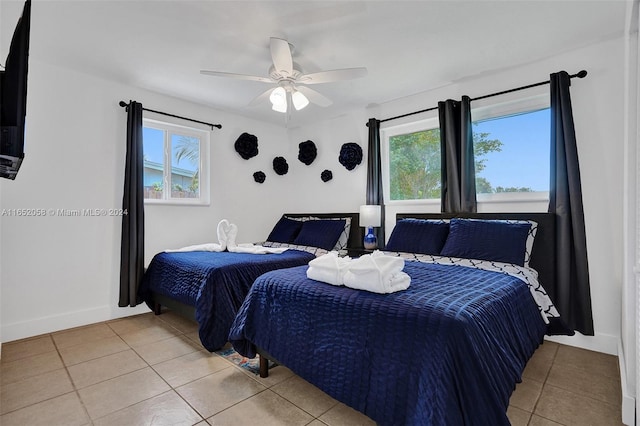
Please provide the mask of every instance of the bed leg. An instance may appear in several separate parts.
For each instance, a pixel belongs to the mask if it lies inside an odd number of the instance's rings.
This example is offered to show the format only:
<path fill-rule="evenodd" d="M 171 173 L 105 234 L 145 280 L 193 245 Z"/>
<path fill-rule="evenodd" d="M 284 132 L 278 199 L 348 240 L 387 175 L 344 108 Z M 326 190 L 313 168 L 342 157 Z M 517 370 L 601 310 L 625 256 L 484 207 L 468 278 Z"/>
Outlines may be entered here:
<path fill-rule="evenodd" d="M 268 359 L 262 355 L 258 355 L 259 357 L 259 374 L 261 378 L 265 378 L 268 377 L 269 373 L 268 363 Z"/>
<path fill-rule="evenodd" d="M 160 315 L 162 308 L 160 303 L 154 302 L 154 314 L 156 315 Z"/>

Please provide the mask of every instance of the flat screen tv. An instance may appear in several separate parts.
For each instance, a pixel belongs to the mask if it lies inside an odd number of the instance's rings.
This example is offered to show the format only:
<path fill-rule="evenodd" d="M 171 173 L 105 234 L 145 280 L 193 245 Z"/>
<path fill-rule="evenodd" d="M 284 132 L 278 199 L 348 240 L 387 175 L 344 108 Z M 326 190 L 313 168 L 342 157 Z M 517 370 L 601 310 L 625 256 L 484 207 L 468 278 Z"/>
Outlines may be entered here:
<path fill-rule="evenodd" d="M 22 14 L 18 21 L 13 35 L 3 71 L 0 70 L 0 177 L 11 179 L 15 178 L 24 158 L 24 146 L 27 88 L 28 61 L 30 29 L 31 0 L 26 0 Z"/>

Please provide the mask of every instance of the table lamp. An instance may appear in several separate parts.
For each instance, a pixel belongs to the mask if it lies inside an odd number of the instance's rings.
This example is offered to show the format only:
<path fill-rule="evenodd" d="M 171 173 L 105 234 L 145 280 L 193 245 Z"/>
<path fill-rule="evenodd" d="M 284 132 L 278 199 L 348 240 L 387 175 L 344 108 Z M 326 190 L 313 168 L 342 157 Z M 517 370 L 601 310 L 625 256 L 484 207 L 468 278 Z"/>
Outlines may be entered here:
<path fill-rule="evenodd" d="M 364 248 L 368 250 L 373 250 L 377 248 L 377 239 L 373 231 L 373 227 L 379 227 L 381 224 L 381 205 L 361 205 L 359 211 L 359 226 L 368 228 L 364 240 Z"/>

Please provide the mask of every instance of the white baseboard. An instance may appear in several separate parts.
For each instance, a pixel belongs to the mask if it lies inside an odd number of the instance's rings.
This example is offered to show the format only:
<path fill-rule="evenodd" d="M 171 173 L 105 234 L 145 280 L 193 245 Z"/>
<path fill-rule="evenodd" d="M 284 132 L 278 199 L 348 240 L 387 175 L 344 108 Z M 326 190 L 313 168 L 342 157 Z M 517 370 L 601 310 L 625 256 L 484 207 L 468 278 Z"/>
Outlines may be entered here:
<path fill-rule="evenodd" d="M 106 306 L 80 310 L 72 312 L 44 317 L 36 318 L 25 321 L 10 323 L 3 323 L 0 334 L 3 342 L 7 342 L 76 327 L 123 317 L 149 312 L 149 308 L 144 303 L 133 308 L 128 307 L 120 308 L 116 306 Z"/>
<path fill-rule="evenodd" d="M 578 347 L 585 349 L 612 355 L 618 355 L 618 345 L 619 337 L 605 334 L 597 333 L 593 336 L 586 336 L 576 332 L 575 336 L 545 336 L 545 340 L 547 340 L 566 345 Z"/>
<path fill-rule="evenodd" d="M 625 358 L 624 352 L 622 349 L 621 339 L 618 343 L 618 352 L 619 366 L 621 377 L 622 405 L 622 423 L 628 426 L 635 426 L 635 421 L 636 401 L 634 396 L 629 393 L 627 378 Z"/>

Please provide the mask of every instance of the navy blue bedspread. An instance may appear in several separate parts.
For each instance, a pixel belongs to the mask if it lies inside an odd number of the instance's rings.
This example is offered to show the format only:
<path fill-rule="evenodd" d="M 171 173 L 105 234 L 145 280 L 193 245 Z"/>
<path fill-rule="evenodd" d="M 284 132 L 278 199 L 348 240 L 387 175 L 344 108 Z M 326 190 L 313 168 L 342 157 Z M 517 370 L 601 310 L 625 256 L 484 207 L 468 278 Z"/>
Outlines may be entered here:
<path fill-rule="evenodd" d="M 528 360 L 544 338 L 545 324 L 526 285 L 522 281 L 504 274 L 458 266 L 429 264 L 407 261 L 404 269 L 411 277 L 411 286 L 407 290 L 385 295 L 333 286 L 308 279 L 305 266 L 267 273 L 255 281 L 232 326 L 229 338 L 237 352 L 254 358 L 257 346 L 299 375 L 335 398 L 356 409 L 383 425 L 509 425 L 506 413 L 510 396 Z"/>
<path fill-rule="evenodd" d="M 172 299 L 194 307 L 199 329 L 199 336 L 204 347 L 210 351 L 215 351 L 226 343 L 230 327 L 237 312 L 255 279 L 263 273 L 277 269 L 304 265 L 314 258 L 312 254 L 297 250 L 288 250 L 280 254 L 255 254 L 220 252 L 189 252 L 159 253 L 152 260 L 144 276 L 138 293 L 151 307 L 153 302 L 151 291 L 165 295 Z"/>

